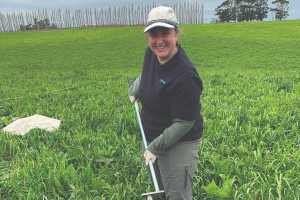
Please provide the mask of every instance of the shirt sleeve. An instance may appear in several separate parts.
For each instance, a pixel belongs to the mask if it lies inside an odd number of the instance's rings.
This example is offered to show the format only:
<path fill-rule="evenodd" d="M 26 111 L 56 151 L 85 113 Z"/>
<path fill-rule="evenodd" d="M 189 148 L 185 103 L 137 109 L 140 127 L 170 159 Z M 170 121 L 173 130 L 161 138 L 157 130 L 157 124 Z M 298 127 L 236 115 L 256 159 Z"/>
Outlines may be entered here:
<path fill-rule="evenodd" d="M 194 125 L 195 121 L 189 121 L 177 119 L 174 119 L 172 125 L 164 130 L 164 132 L 158 137 L 151 142 L 148 146 L 148 150 L 155 155 L 156 155 L 159 150 L 167 149 L 180 140 L 187 132 L 191 130 Z"/>
<path fill-rule="evenodd" d="M 141 76 L 139 76 L 129 88 L 128 93 L 129 96 L 133 96 L 137 97 L 138 95 L 138 91 L 141 79 Z"/>
<path fill-rule="evenodd" d="M 171 114 L 174 120 L 175 118 L 190 121 L 194 120 L 197 118 L 200 106 L 200 97 L 202 90 L 202 83 L 200 79 L 196 77 L 188 77 L 178 83 L 171 94 Z"/>

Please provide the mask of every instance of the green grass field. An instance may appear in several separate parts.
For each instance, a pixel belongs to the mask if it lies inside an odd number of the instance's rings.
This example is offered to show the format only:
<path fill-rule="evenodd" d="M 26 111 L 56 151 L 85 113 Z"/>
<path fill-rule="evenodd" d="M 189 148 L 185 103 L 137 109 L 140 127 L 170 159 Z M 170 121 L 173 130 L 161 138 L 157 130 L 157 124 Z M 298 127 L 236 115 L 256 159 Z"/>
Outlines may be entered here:
<path fill-rule="evenodd" d="M 12 117 L 24 117 L 37 114 L 60 119 L 62 124 L 60 129 L 52 133 L 36 129 L 23 137 L 10 135 L 0 132 L 0 199 L 86 199 L 139 200 L 141 193 L 154 191 L 144 168 L 141 152 L 141 138 L 134 108 L 129 102 L 127 95 L 128 84 L 127 77 L 136 77 L 141 73 L 144 51 L 147 45 L 142 27 L 115 27 L 109 28 L 47 31 L 43 32 L 0 33 L 0 118 L 0 129 L 12 122 Z M 194 63 L 203 80 L 204 88 L 201 100 L 205 122 L 205 130 L 197 169 L 194 180 L 194 199 L 212 199 L 287 200 L 300 198 L 300 137 L 299 133 L 300 109 L 300 20 L 290 21 L 189 25 L 181 25 L 181 35 L 180 42 Z"/>

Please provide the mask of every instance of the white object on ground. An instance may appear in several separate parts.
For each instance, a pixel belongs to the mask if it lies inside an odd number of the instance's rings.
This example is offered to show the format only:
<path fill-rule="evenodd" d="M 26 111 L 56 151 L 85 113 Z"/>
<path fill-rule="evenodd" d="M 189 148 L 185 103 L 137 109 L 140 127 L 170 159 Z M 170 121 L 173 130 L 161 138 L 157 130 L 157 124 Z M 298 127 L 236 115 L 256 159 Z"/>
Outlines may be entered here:
<path fill-rule="evenodd" d="M 30 130 L 35 128 L 44 129 L 47 131 L 51 132 L 59 128 L 61 121 L 57 119 L 55 119 L 40 115 L 36 114 L 29 117 L 22 118 L 18 119 L 10 124 L 3 128 L 3 131 L 9 133 L 19 135 L 24 135 L 30 131 Z"/>

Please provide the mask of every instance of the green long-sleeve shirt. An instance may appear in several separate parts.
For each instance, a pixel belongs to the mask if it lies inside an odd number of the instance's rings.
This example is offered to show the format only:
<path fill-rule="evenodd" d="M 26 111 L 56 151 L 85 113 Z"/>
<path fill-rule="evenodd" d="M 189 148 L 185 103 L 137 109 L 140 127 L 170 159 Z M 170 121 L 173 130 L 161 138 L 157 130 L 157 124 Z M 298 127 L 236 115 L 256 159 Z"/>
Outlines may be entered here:
<path fill-rule="evenodd" d="M 190 121 L 183 120 L 179 119 L 174 119 L 171 126 L 167 127 L 160 136 L 153 140 L 148 146 L 148 150 L 155 155 L 156 155 L 159 150 L 163 150 L 168 148 L 170 147 L 180 140 L 187 132 L 191 130 L 194 125 L 195 121 L 194 120 Z M 134 96 L 138 99 L 138 91 L 141 78 L 140 75 L 134 82 L 132 86 L 129 87 L 128 94 L 130 96 Z"/>

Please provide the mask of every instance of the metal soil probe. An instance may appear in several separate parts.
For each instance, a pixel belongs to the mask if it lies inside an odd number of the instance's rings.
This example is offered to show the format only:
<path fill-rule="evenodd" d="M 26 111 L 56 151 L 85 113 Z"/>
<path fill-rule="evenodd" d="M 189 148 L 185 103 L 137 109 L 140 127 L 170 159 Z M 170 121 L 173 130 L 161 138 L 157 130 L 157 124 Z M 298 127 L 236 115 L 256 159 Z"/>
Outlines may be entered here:
<path fill-rule="evenodd" d="M 153 165 L 152 161 L 150 159 L 149 166 L 151 174 L 151 175 L 155 189 L 155 192 L 151 192 L 145 193 L 142 194 L 142 197 L 144 197 L 148 200 L 152 200 L 153 195 L 154 196 L 157 196 L 165 192 L 163 191 L 165 190 L 159 190 L 159 188 L 156 176 Z M 137 99 L 134 104 L 140 128 L 142 136 L 143 142 L 145 149 L 147 149 L 147 143 L 144 131 L 141 120 L 139 110 Z M 133 85 L 133 82 L 131 78 L 128 78 L 128 81 L 130 86 Z"/>

